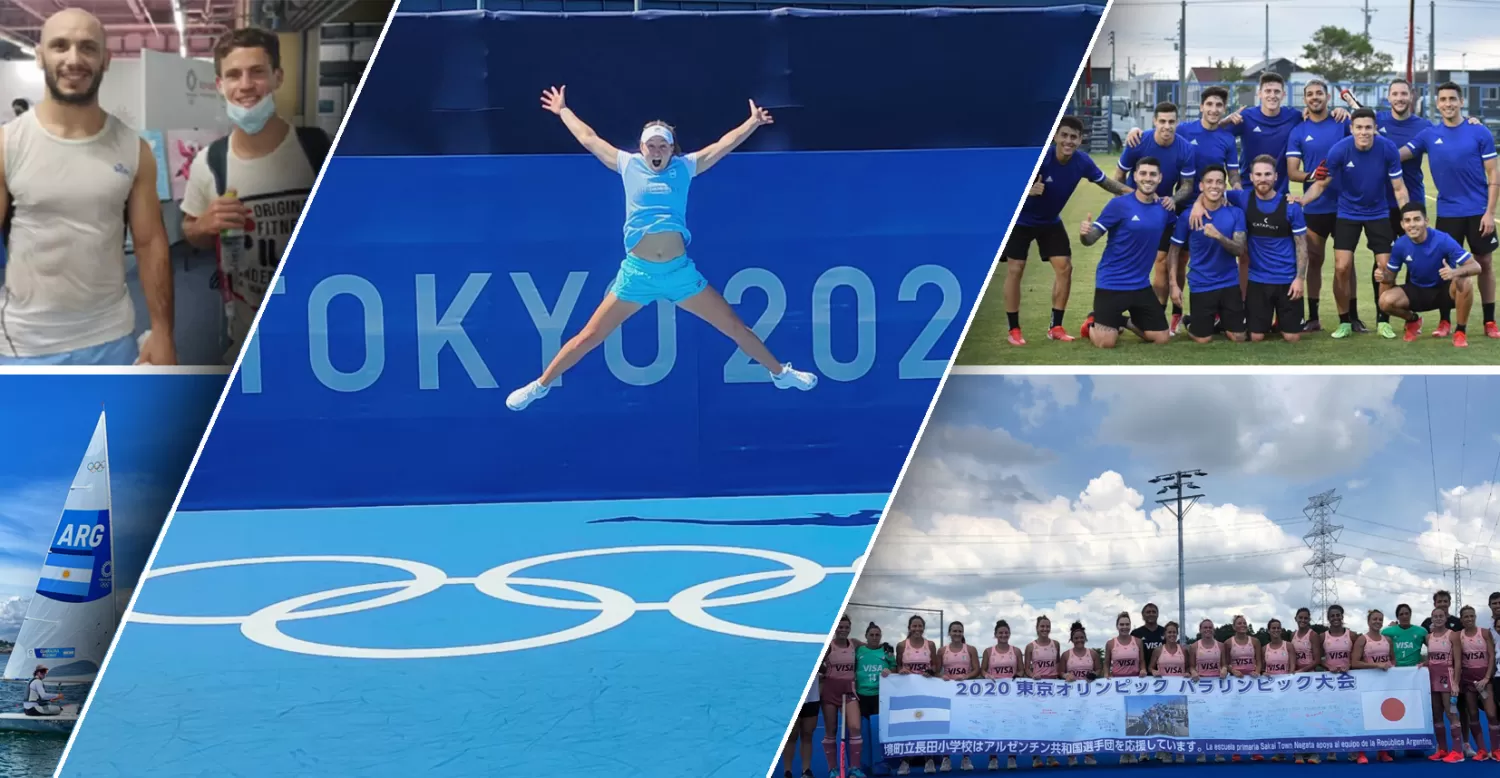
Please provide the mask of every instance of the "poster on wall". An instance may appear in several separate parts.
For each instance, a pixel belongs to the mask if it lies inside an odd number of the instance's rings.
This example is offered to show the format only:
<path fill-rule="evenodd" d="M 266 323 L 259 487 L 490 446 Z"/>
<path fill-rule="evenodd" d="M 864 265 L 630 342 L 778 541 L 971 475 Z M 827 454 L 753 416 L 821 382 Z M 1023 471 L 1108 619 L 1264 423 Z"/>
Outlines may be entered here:
<path fill-rule="evenodd" d="M 156 160 L 157 172 L 157 178 L 156 187 L 159 200 L 165 201 L 172 199 L 171 175 L 166 148 L 166 139 L 163 132 L 152 130 L 141 130 L 140 135 L 148 144 Z"/>
<path fill-rule="evenodd" d="M 216 130 L 173 130 L 166 133 L 167 158 L 167 167 L 170 172 L 170 199 L 181 201 L 184 197 L 192 161 L 199 151 L 205 148 L 223 134 Z"/>
<path fill-rule="evenodd" d="M 223 100 L 217 89 L 213 62 L 184 58 L 175 54 L 144 50 L 141 55 L 142 81 L 144 86 L 142 127 L 163 130 L 186 128 L 228 130 L 228 123 Z"/>

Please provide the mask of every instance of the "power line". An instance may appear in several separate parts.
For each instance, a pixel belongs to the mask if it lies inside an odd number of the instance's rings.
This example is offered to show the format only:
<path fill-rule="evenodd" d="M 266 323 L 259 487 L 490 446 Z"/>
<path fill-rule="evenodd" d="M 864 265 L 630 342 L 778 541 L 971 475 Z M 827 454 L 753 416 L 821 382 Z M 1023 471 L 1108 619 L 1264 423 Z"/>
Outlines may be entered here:
<path fill-rule="evenodd" d="M 1334 525 L 1331 520 L 1343 498 L 1336 496 L 1336 490 L 1329 490 L 1311 497 L 1304 513 L 1313 523 L 1313 528 L 1304 535 L 1304 541 L 1314 555 L 1304 566 L 1305 571 L 1313 578 L 1313 605 L 1315 612 L 1326 612 L 1329 605 L 1338 601 L 1336 575 L 1344 555 L 1334 553 L 1333 546 L 1342 527 Z"/>
<path fill-rule="evenodd" d="M 1161 566 L 1159 561 L 1152 560 L 1144 562 L 1105 563 L 1100 564 L 1013 571 L 999 571 L 966 569 L 948 570 L 924 569 L 880 568 L 865 567 L 862 571 L 862 576 L 915 577 L 925 576 L 940 577 L 990 577 L 999 578 L 1037 576 L 1054 576 L 1068 574 L 1093 574 L 1156 568 Z M 1256 551 L 1207 556 L 1184 561 L 1185 564 L 1207 564 L 1220 563 L 1287 554 L 1297 551 L 1299 547 L 1289 547 Z"/>

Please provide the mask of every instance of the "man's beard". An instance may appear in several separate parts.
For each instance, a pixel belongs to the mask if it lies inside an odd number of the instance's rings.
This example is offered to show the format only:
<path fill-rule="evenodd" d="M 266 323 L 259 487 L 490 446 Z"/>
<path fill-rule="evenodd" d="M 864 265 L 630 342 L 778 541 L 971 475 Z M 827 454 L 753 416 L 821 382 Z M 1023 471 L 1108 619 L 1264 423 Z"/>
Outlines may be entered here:
<path fill-rule="evenodd" d="M 59 79 L 55 70 L 51 69 L 44 69 L 45 83 L 52 98 L 62 103 L 72 105 L 87 105 L 95 102 L 102 80 L 102 73 L 96 73 L 85 90 L 78 93 L 68 94 L 61 91 L 58 84 Z"/>

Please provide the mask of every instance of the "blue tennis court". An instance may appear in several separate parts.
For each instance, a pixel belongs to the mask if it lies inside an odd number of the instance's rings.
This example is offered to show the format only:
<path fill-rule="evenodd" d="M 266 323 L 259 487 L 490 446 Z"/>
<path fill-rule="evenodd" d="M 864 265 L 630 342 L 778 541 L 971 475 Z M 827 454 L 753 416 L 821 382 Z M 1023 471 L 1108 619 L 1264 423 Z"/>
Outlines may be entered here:
<path fill-rule="evenodd" d="M 180 513 L 175 517 L 61 772 L 70 776 L 405 776 L 416 775 L 735 776 L 764 775 L 850 582 L 851 567 L 864 552 L 885 494 Z"/>

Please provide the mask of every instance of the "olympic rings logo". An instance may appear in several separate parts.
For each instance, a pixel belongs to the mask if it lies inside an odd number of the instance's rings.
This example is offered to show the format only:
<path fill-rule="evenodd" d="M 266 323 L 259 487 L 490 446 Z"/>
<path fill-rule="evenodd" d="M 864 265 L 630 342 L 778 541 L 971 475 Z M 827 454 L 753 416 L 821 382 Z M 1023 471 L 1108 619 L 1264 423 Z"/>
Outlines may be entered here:
<path fill-rule="evenodd" d="M 93 473 L 102 472 L 105 468 L 105 464 L 101 461 L 96 462 L 91 462 L 87 464 L 87 471 Z"/>
<path fill-rule="evenodd" d="M 798 594 L 819 584 L 830 574 L 855 574 L 864 560 L 858 559 L 849 567 L 826 567 L 797 555 L 774 551 L 726 546 L 650 545 L 566 551 L 505 563 L 472 577 L 451 577 L 437 567 L 416 561 L 374 556 L 324 555 L 256 557 L 184 564 L 147 571 L 146 579 L 196 571 L 254 565 L 310 562 L 377 565 L 407 572 L 410 579 L 342 587 L 294 597 L 273 603 L 245 616 L 181 616 L 152 614 L 133 609 L 126 621 L 154 624 L 188 626 L 238 625 L 245 638 L 266 647 L 299 654 L 349 659 L 422 659 L 486 655 L 546 647 L 594 636 L 619 626 L 639 612 L 666 611 L 684 623 L 721 634 L 771 641 L 823 644 L 827 634 L 785 631 L 738 624 L 710 614 L 709 609 L 756 603 Z M 362 612 L 414 600 L 448 585 L 471 585 L 481 593 L 498 600 L 537 607 L 595 613 L 582 624 L 545 635 L 491 643 L 429 648 L 371 648 L 320 643 L 292 637 L 282 630 L 281 623 Z M 594 557 L 645 553 L 704 553 L 752 557 L 783 564 L 784 569 L 730 576 L 691 586 L 663 602 L 639 602 L 623 592 L 596 584 L 516 574 L 549 563 Z M 516 590 L 516 585 L 574 592 L 592 600 L 574 600 L 539 596 Z M 788 579 L 765 590 L 726 596 L 713 596 L 732 587 L 779 579 Z M 310 607 L 325 602 L 376 592 L 387 592 L 371 599 L 334 606 Z"/>

